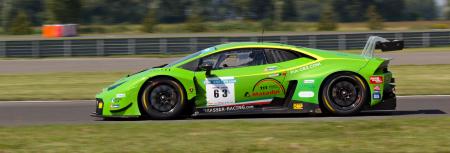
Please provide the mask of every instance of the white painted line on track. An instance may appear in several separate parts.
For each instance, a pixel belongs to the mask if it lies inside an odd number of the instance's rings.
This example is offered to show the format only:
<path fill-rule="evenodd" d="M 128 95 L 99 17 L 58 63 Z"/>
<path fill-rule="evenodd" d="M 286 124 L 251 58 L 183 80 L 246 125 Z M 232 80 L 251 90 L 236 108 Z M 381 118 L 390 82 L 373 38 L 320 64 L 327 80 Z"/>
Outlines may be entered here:
<path fill-rule="evenodd" d="M 413 98 L 428 97 L 450 97 L 450 95 L 408 95 L 406 96 L 397 96 L 397 98 Z"/>

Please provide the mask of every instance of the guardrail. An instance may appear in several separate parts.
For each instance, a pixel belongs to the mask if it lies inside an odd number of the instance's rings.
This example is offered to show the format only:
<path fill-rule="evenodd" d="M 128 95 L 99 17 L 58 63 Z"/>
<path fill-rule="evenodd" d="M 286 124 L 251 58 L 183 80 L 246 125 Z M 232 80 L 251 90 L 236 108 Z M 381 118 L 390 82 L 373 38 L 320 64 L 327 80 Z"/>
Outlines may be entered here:
<path fill-rule="evenodd" d="M 53 57 L 64 56 L 68 57 L 73 56 L 99 56 L 114 55 L 137 54 L 152 54 L 157 53 L 164 54 L 193 52 L 199 50 L 222 43 L 231 42 L 259 41 L 260 36 L 229 36 L 227 37 L 177 37 L 155 38 L 105 38 L 99 39 L 95 38 L 89 39 L 72 39 L 50 40 L 40 39 L 42 40 L 25 40 L 27 41 L 16 40 L 0 41 L 0 57 Z M 339 34 L 323 34 L 291 35 L 267 36 L 263 38 L 264 42 L 278 42 L 298 46 L 303 46 L 313 48 L 335 50 L 362 49 L 369 36 L 374 35 L 380 36 L 389 39 L 401 39 L 405 40 L 405 47 L 410 48 L 444 46 L 450 46 L 450 31 L 422 31 L 420 32 L 386 32 Z"/>

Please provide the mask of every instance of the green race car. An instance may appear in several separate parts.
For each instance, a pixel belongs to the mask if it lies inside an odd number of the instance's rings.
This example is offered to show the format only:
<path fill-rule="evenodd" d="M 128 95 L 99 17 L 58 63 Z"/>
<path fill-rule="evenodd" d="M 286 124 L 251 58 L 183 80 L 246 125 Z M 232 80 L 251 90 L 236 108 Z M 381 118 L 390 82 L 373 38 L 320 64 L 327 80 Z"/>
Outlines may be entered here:
<path fill-rule="evenodd" d="M 166 65 L 149 69 L 124 77 L 105 89 L 96 96 L 96 112 L 92 115 L 105 118 L 116 117 L 137 117 L 144 116 L 156 119 L 171 119 L 204 114 L 276 113 L 326 113 L 334 115 L 349 115 L 357 113 L 363 110 L 390 110 L 395 109 L 396 102 L 392 74 L 388 69 L 389 60 L 373 57 L 374 49 L 380 49 L 386 51 L 403 49 L 403 41 L 389 41 L 380 37 L 372 36 L 367 43 L 362 55 L 360 55 L 300 47 L 276 43 L 247 42 L 229 43 L 215 46 L 197 52 Z"/>

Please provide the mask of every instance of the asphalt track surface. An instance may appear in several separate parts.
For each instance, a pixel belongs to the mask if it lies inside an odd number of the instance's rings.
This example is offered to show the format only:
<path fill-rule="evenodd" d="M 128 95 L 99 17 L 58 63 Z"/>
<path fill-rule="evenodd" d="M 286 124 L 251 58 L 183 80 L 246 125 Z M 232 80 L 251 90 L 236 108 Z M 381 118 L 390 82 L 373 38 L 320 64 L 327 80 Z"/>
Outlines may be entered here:
<path fill-rule="evenodd" d="M 50 58 L 48 59 L 28 59 L 6 60 L 0 60 L 0 74 L 23 73 L 47 73 L 70 72 L 133 72 L 171 62 L 179 58 Z M 442 64 L 450 64 L 450 52 L 412 52 L 403 51 L 399 52 L 389 52 L 376 55 L 386 58 L 394 58 L 391 62 L 392 65 L 419 65 Z"/>
<path fill-rule="evenodd" d="M 100 124 L 107 123 L 130 122 L 162 122 L 142 119 L 124 119 L 113 121 L 104 121 L 98 118 L 91 117 L 90 113 L 94 111 L 95 107 L 95 101 L 82 101 L 60 102 L 54 101 L 56 102 L 0 102 L 0 126 L 21 125 L 36 125 L 59 124 L 89 124 L 96 123 Z M 360 119 L 370 119 L 407 117 L 430 116 L 450 116 L 450 96 L 412 96 L 408 97 L 398 97 L 397 110 L 393 111 L 381 111 L 363 112 L 359 115 L 347 117 L 331 117 L 318 115 L 316 116 L 309 114 L 282 114 L 272 115 L 268 114 L 264 115 L 243 115 L 221 116 L 200 116 L 182 120 L 163 121 L 163 122 L 206 121 L 216 121 L 218 120 L 223 121 L 244 120 L 257 121 L 304 120 L 337 120 Z"/>

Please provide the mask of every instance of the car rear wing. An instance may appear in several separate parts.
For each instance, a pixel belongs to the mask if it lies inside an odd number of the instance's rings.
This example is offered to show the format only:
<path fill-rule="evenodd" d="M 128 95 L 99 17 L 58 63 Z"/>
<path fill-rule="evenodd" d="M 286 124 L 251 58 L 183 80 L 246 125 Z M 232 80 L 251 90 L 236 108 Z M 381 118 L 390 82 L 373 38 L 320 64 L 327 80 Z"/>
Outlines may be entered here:
<path fill-rule="evenodd" d="M 370 36 L 366 44 L 362 53 L 362 56 L 369 57 L 369 58 L 373 57 L 375 49 L 380 49 L 384 52 L 389 51 L 393 51 L 402 50 L 404 47 L 404 41 L 400 40 L 388 40 L 384 38 L 377 36 Z"/>

